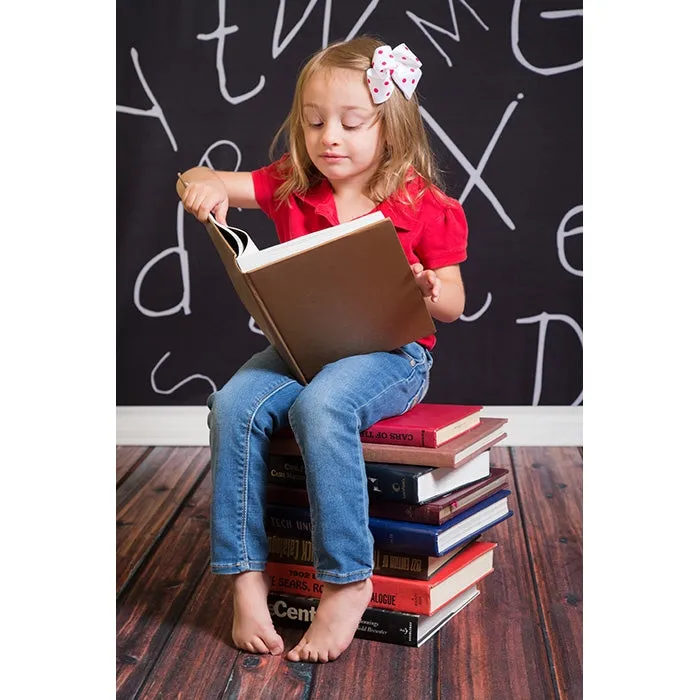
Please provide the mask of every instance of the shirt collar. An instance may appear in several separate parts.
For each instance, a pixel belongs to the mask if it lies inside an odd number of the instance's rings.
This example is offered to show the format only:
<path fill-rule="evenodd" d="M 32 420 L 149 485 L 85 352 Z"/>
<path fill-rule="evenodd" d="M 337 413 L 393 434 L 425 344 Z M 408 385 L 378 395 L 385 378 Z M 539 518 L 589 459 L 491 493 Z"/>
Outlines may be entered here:
<path fill-rule="evenodd" d="M 395 193 L 379 204 L 371 211 L 380 211 L 391 220 L 397 230 L 413 230 L 421 226 L 418 209 L 414 209 L 409 205 L 401 203 Z M 337 212 L 330 183 L 324 179 L 316 186 L 304 193 L 294 195 L 313 208 L 317 214 L 326 218 L 332 225 L 337 224 Z M 420 178 L 415 178 L 408 183 L 407 188 L 409 194 L 414 197 L 417 193 L 421 184 Z"/>

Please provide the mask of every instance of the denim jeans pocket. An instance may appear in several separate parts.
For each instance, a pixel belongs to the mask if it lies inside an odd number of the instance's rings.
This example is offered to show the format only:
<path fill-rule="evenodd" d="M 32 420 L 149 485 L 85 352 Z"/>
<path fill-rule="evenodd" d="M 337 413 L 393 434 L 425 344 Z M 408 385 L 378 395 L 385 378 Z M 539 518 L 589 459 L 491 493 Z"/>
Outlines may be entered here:
<path fill-rule="evenodd" d="M 417 342 L 412 342 L 397 349 L 395 352 L 409 361 L 414 370 L 414 374 L 421 381 L 414 395 L 410 400 L 403 413 L 411 409 L 423 399 L 427 393 L 429 385 L 429 375 L 433 362 L 432 354 L 425 348 Z"/>
<path fill-rule="evenodd" d="M 403 356 L 408 359 L 412 366 L 414 366 L 425 363 L 427 359 L 427 351 L 423 346 L 416 342 L 413 342 L 396 349 L 394 352 Z"/>

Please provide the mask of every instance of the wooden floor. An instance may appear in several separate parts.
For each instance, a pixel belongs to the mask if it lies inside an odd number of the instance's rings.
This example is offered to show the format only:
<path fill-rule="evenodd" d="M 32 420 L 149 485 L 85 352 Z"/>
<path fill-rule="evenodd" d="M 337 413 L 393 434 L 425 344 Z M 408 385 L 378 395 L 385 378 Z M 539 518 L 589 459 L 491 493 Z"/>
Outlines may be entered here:
<path fill-rule="evenodd" d="M 488 540 L 497 542 L 493 572 L 480 585 L 481 595 L 422 647 L 415 649 L 357 639 L 337 661 L 320 665 L 287 662 L 282 657 L 258 656 L 237 651 L 230 641 L 231 609 L 227 578 L 209 573 L 208 509 L 211 492 L 208 448 L 141 447 L 117 446 L 117 699 L 213 699 L 396 700 L 534 700 L 582 698 L 582 448 L 493 448 L 492 465 L 510 468 L 510 503 L 515 515 L 488 531 Z M 302 630 L 281 630 L 288 650 L 301 637 Z"/>

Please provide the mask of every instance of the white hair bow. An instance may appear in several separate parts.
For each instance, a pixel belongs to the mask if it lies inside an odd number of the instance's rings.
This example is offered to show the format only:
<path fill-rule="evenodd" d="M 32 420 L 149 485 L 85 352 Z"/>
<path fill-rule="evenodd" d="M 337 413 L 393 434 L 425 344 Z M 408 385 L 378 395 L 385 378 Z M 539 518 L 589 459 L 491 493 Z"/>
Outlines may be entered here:
<path fill-rule="evenodd" d="M 420 67 L 422 64 L 408 48 L 404 42 L 393 49 L 387 45 L 381 46 L 375 50 L 371 66 L 366 72 L 370 93 L 375 104 L 380 104 L 384 102 L 391 96 L 395 85 L 399 87 L 407 99 L 411 97 L 422 74 Z"/>

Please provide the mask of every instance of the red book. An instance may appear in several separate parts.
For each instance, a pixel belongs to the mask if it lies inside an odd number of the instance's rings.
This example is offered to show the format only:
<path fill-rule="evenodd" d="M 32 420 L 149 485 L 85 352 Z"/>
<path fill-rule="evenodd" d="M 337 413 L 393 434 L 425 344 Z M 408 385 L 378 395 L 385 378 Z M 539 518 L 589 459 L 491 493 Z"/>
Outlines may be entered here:
<path fill-rule="evenodd" d="M 438 467 L 458 467 L 503 440 L 507 434 L 500 429 L 508 422 L 506 418 L 481 418 L 479 424 L 457 437 L 435 448 L 383 444 L 363 443 L 363 454 L 365 462 L 378 462 Z M 294 437 L 286 437 L 280 432 L 272 437 L 270 444 L 270 453 L 282 455 L 299 455 L 300 451 Z"/>
<path fill-rule="evenodd" d="M 478 425 L 483 407 L 466 405 L 419 403 L 404 414 L 384 419 L 365 430 L 360 432 L 361 440 L 367 443 L 406 445 L 435 448 Z"/>
<path fill-rule="evenodd" d="M 444 565 L 428 580 L 418 580 L 377 575 L 372 577 L 373 595 L 368 607 L 428 615 L 433 614 L 458 595 L 475 584 L 493 571 L 493 552 L 497 544 L 477 541 L 467 547 L 450 561 Z M 266 570 L 271 578 L 271 591 L 320 599 L 324 583 L 316 579 L 314 567 L 308 566 L 267 561 Z"/>
<path fill-rule="evenodd" d="M 379 421 L 360 433 L 362 443 L 401 445 L 435 448 L 456 437 L 479 424 L 483 406 L 420 403 L 401 415 L 387 418 Z M 293 439 L 293 434 L 290 428 L 286 428 L 277 433 L 280 437 Z"/>

